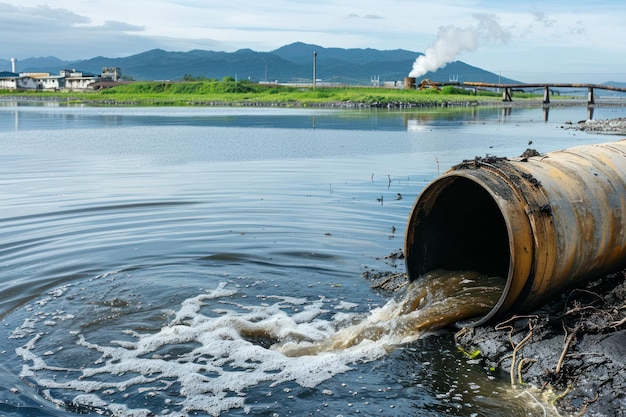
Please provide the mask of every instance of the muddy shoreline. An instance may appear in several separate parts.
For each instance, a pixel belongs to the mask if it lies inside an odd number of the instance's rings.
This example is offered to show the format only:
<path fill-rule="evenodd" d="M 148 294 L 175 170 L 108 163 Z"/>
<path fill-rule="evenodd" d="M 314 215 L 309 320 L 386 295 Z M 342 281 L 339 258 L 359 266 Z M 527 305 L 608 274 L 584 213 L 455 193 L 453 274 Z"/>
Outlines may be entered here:
<path fill-rule="evenodd" d="M 620 270 L 563 293 L 535 311 L 523 315 L 503 316 L 485 325 L 469 328 L 451 328 L 457 347 L 470 366 L 482 369 L 486 378 L 497 378 L 510 382 L 512 387 L 528 398 L 534 412 L 528 415 L 547 416 L 573 416 L 618 417 L 626 416 L 626 320 L 626 270 Z M 372 282 L 372 288 L 393 293 L 401 292 L 408 283 L 407 274 L 395 271 L 391 272 L 366 271 L 363 276 Z M 396 263 L 403 259 L 402 251 L 398 251 L 385 257 L 388 264 L 396 268 Z"/>
<path fill-rule="evenodd" d="M 510 380 L 512 385 L 538 404 L 537 410 L 545 410 L 547 415 L 626 416 L 626 309 L 626 271 L 620 271 L 591 282 L 586 286 L 568 291 L 540 309 L 529 314 L 514 316 L 484 326 L 462 329 L 455 333 L 455 340 L 461 351 L 466 353 L 469 364 L 482 367 L 487 375 L 497 374 Z"/>

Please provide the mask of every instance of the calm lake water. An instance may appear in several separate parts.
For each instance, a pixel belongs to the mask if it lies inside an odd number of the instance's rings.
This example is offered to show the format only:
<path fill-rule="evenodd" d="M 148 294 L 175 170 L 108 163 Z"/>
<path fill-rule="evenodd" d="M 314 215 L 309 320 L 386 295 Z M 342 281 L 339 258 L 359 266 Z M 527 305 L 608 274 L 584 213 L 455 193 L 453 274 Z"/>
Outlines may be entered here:
<path fill-rule="evenodd" d="M 421 189 L 449 167 L 474 156 L 517 156 L 530 147 L 542 152 L 619 139 L 565 129 L 567 123 L 587 119 L 586 107 L 552 108 L 547 122 L 542 108 L 423 109 L 418 111 L 219 108 L 94 108 L 0 101 L 0 416 L 130 415 L 135 416 L 277 415 L 486 416 L 540 414 L 526 398 L 511 390 L 507 375 L 492 373 L 464 357 L 455 347 L 451 330 L 426 333 L 392 350 L 384 339 L 314 356 L 288 357 L 269 347 L 275 341 L 301 343 L 324 338 L 383 307 L 393 295 L 372 289 L 364 271 L 404 271 L 403 262 L 384 258 L 402 248 L 408 212 Z M 626 117 L 626 108 L 595 108 L 595 119 Z"/>

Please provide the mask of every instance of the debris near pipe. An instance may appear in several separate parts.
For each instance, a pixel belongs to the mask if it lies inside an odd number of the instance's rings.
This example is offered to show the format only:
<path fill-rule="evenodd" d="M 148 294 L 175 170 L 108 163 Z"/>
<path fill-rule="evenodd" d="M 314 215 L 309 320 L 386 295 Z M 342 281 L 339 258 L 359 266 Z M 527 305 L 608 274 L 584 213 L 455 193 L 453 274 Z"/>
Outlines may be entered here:
<path fill-rule="evenodd" d="M 515 316 L 504 323 L 462 329 L 455 334 L 455 340 L 461 351 L 480 351 L 480 357 L 471 360 L 472 365 L 481 364 L 489 375 L 511 375 L 511 381 L 521 392 L 533 396 L 541 403 L 554 406 L 560 415 L 616 416 L 626 410 L 626 375 L 623 371 L 626 363 L 626 269 L 617 273 L 607 275 L 588 284 L 565 293 L 561 297 L 529 315 Z"/>

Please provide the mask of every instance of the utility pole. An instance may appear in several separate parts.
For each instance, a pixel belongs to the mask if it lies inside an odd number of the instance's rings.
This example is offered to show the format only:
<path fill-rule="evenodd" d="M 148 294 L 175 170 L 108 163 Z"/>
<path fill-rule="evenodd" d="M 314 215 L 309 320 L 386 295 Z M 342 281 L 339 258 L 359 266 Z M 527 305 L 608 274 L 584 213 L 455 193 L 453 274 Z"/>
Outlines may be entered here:
<path fill-rule="evenodd" d="M 316 63 L 317 53 L 315 50 L 313 53 L 313 88 L 315 91 L 316 87 L 316 78 L 317 80 L 316 71 Z"/>

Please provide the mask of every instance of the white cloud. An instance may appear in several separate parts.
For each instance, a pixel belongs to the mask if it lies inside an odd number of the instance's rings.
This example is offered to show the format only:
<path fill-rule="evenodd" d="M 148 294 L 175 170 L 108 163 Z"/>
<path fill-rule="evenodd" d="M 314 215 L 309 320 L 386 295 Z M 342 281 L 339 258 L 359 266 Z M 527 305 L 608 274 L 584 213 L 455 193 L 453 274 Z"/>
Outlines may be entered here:
<path fill-rule="evenodd" d="M 549 27 L 553 26 L 556 22 L 555 20 L 551 19 L 548 18 L 544 12 L 538 11 L 534 11 L 536 12 L 532 13 L 534 16 L 536 21 L 541 23 L 544 27 Z"/>
<path fill-rule="evenodd" d="M 474 49 L 461 51 L 458 59 L 486 69 L 546 74 L 556 68 L 590 65 L 589 57 L 593 57 L 590 67 L 608 68 L 619 74 L 626 65 L 626 45 L 620 40 L 626 38 L 626 28 L 621 20 L 626 13 L 626 4 L 608 0 L 599 0 L 592 3 L 561 0 L 546 0 L 532 4 L 494 0 L 445 0 L 437 2 L 406 0 L 392 0 L 383 3 L 372 0 L 321 1 L 297 0 L 279 0 L 263 3 L 253 0 L 138 0 L 130 1 L 108 0 L 48 0 L 43 5 L 43 0 L 0 0 L 0 35 L 5 41 L 0 46 L 0 59 L 53 55 L 63 59 L 81 59 L 100 55 L 114 57 L 130 55 L 154 48 L 181 51 L 200 49 L 232 51 L 242 48 L 269 51 L 289 43 L 300 41 L 330 47 L 347 47 L 389 49 L 400 48 L 423 52 L 434 43 L 442 27 L 465 28 L 473 24 L 472 15 L 494 16 L 503 33 L 484 28 L 495 37 Z M 505 34 L 508 38 L 504 44 L 492 40 L 502 39 Z"/>

